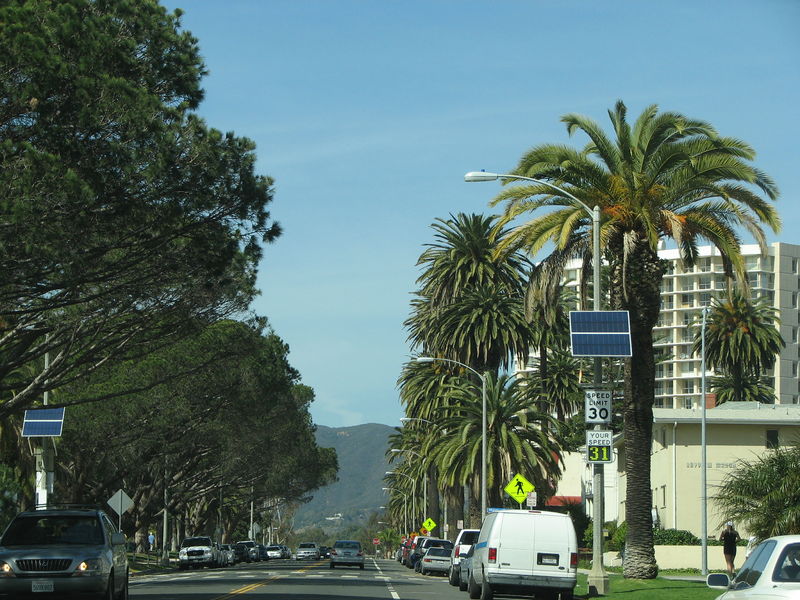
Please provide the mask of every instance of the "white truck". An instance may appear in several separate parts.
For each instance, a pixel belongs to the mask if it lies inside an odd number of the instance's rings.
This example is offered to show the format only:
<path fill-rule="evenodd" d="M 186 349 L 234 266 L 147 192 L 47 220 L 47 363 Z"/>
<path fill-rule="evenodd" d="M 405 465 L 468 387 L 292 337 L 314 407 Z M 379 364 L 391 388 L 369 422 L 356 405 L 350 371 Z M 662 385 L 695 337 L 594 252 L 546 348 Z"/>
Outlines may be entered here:
<path fill-rule="evenodd" d="M 573 523 L 568 515 L 553 512 L 534 510 L 498 510 L 489 513 L 484 521 L 473 549 L 467 589 L 471 599 L 492 600 L 495 592 L 503 593 L 535 595 L 536 599 L 571 600 L 577 580 L 577 539 Z"/>

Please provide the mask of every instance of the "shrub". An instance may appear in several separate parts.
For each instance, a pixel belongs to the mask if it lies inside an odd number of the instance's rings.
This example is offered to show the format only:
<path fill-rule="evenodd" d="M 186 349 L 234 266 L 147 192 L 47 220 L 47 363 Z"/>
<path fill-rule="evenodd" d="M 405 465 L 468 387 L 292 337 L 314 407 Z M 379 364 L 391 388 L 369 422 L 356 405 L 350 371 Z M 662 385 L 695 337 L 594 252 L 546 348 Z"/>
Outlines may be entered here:
<path fill-rule="evenodd" d="M 654 544 L 659 545 L 700 545 L 701 540 L 688 530 L 664 529 L 656 529 L 654 532 Z"/>

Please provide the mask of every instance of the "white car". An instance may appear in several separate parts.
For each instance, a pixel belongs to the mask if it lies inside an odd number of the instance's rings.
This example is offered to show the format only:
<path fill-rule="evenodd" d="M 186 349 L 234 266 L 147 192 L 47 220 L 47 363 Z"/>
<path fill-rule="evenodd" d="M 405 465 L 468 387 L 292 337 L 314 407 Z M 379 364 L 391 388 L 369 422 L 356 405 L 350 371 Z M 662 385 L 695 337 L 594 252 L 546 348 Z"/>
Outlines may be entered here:
<path fill-rule="evenodd" d="M 451 586 L 459 586 L 461 569 L 460 564 L 462 556 L 466 554 L 475 542 L 477 540 L 479 529 L 462 529 L 459 533 L 456 539 L 453 551 L 451 555 L 451 564 L 448 573 L 448 579 Z"/>
<path fill-rule="evenodd" d="M 726 573 L 716 573 L 708 575 L 707 584 L 710 588 L 725 590 L 716 600 L 790 600 L 800 600 L 800 535 L 785 535 L 766 539 L 753 550 L 731 582 Z"/>

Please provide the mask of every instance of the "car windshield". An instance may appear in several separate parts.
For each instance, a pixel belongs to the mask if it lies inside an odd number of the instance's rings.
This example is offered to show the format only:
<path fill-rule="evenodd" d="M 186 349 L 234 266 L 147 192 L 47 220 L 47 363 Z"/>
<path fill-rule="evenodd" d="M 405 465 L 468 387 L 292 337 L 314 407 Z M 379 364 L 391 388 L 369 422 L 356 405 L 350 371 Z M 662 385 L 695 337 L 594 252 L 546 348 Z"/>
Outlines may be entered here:
<path fill-rule="evenodd" d="M 211 542 L 210 538 L 206 537 L 194 537 L 184 539 L 181 545 L 182 548 L 190 547 L 195 546 L 211 546 Z"/>
<path fill-rule="evenodd" d="M 338 549 L 343 549 L 360 550 L 360 543 L 356 541 L 343 541 L 335 543 L 334 547 Z"/>
<path fill-rule="evenodd" d="M 270 546 L 266 548 L 269 551 L 280 551 L 280 547 L 278 546 Z"/>
<path fill-rule="evenodd" d="M 100 545 L 104 543 L 103 536 L 99 520 L 95 517 L 79 516 L 26 516 L 15 519 L 7 530 L 0 543 L 4 546 L 20 546 L 27 545 L 36 546 L 66 544 L 79 545 Z"/>
<path fill-rule="evenodd" d="M 301 543 L 299 546 L 299 548 L 312 549 L 316 548 L 315 544 L 311 543 Z"/>
<path fill-rule="evenodd" d="M 477 539 L 479 531 L 475 531 L 473 532 L 466 532 L 461 536 L 460 544 L 469 545 L 474 543 Z"/>
<path fill-rule="evenodd" d="M 440 547 L 435 547 L 430 549 L 427 553 L 428 556 L 443 556 L 450 557 L 450 550 L 446 548 Z"/>

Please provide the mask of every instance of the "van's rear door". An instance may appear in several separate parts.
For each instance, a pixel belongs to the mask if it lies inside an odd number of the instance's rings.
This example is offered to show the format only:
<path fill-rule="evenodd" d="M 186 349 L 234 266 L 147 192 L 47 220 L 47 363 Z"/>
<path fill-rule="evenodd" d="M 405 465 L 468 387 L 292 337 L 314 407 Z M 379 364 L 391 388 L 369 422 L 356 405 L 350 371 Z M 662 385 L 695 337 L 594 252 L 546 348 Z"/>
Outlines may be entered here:
<path fill-rule="evenodd" d="M 534 542 L 533 547 L 534 551 L 533 562 L 535 573 L 540 576 L 555 575 L 564 575 L 570 572 L 571 553 L 576 552 L 576 537 L 570 519 L 558 514 L 557 515 L 542 513 L 536 521 L 534 532 Z"/>
<path fill-rule="evenodd" d="M 507 512 L 497 515 L 501 518 L 500 535 L 497 539 L 501 540 L 497 549 L 497 565 L 500 570 L 522 575 L 530 575 L 533 571 L 533 547 L 535 531 L 535 519 L 532 514 Z M 493 540 L 490 539 L 488 546 L 492 546 Z"/>

